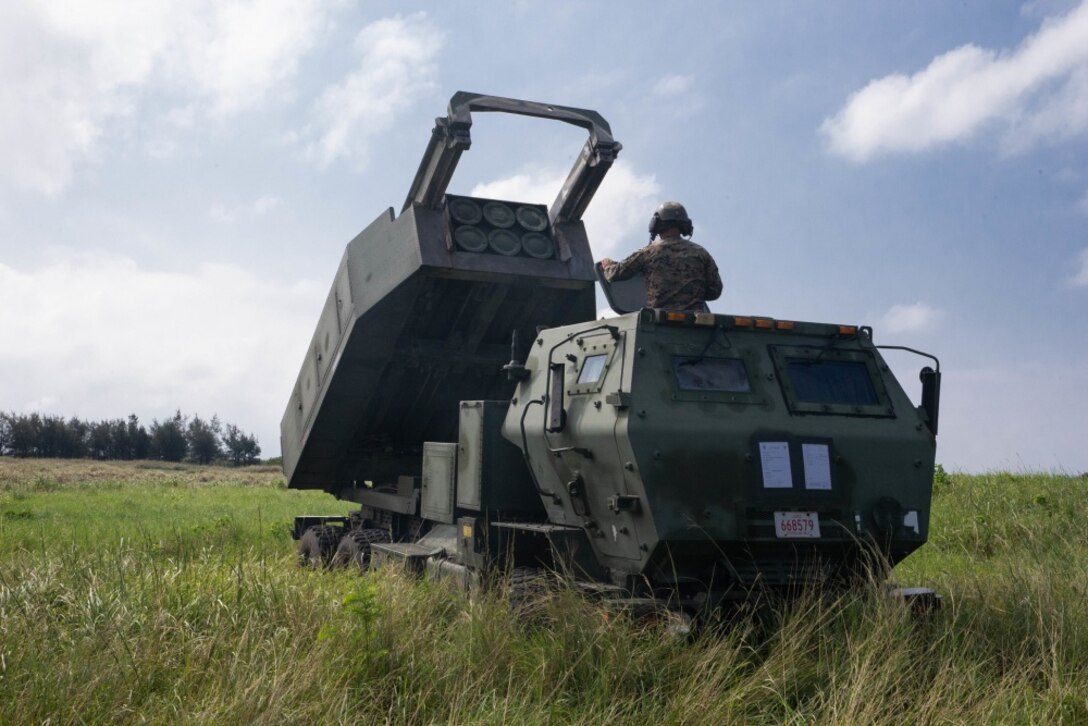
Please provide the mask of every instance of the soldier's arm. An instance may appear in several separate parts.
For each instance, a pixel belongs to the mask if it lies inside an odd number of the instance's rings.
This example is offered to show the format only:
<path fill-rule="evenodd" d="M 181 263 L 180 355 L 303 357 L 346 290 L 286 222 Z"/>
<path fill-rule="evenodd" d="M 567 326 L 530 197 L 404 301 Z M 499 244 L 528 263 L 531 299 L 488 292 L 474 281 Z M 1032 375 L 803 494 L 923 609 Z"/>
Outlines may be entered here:
<path fill-rule="evenodd" d="M 723 290 L 723 286 L 717 266 L 712 257 L 707 252 L 706 278 L 705 285 L 707 300 L 715 300 L 719 298 Z"/>
<path fill-rule="evenodd" d="M 633 253 L 621 262 L 615 262 L 604 271 L 609 282 L 624 280 L 644 271 L 646 251 L 650 248 L 647 246 Z"/>

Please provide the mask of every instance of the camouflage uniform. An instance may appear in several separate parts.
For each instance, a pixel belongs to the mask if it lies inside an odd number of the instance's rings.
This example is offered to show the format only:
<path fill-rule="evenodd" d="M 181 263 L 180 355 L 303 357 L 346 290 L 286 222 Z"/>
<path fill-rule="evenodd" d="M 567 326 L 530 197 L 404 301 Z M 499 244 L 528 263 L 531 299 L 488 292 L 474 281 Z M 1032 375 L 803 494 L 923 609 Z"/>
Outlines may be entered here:
<path fill-rule="evenodd" d="M 648 307 L 681 310 L 705 310 L 705 301 L 717 299 L 722 291 L 722 284 L 716 264 L 710 254 L 701 246 L 691 241 L 678 237 L 660 239 L 635 252 L 626 259 L 611 266 L 604 272 L 609 282 L 627 279 L 641 272 L 646 276 L 647 302 Z"/>

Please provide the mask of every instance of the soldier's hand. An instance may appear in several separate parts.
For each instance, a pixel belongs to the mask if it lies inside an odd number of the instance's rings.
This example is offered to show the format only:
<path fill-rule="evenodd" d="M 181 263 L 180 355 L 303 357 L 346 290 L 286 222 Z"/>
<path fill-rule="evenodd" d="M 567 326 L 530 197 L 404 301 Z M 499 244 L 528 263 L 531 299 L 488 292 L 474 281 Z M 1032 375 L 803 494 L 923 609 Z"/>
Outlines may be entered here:
<path fill-rule="evenodd" d="M 603 268 L 608 268 L 616 264 L 615 261 L 608 257 L 605 257 L 600 260 L 600 264 L 601 264 Z"/>

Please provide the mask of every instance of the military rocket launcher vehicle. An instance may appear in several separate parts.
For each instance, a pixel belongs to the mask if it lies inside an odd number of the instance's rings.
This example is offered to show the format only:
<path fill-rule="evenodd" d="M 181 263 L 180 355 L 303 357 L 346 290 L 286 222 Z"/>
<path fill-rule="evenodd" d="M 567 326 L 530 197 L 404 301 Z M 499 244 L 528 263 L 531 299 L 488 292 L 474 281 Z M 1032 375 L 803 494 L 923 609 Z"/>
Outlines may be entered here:
<path fill-rule="evenodd" d="M 485 573 L 539 568 L 560 571 L 588 589 L 634 600 L 693 610 L 743 598 L 755 587 L 785 589 L 809 582 L 844 583 L 865 572 L 875 551 L 893 565 L 923 544 L 928 535 L 940 387 L 939 364 L 921 369 L 921 405 L 915 406 L 895 379 L 868 327 L 647 308 L 643 280 L 608 285 L 595 266 L 581 216 L 621 148 L 604 119 L 594 111 L 460 92 L 437 122 L 400 214 L 389 208 L 348 244 L 281 424 L 284 470 L 290 488 L 320 489 L 361 506 L 348 517 L 299 516 L 292 527 L 302 558 L 310 563 L 392 561 L 472 582 Z M 445 193 L 461 153 L 471 146 L 472 112 L 502 112 L 556 120 L 585 128 L 589 137 L 551 207 L 511 200 L 480 199 Z M 595 320 L 595 286 L 598 279 L 618 317 Z"/>

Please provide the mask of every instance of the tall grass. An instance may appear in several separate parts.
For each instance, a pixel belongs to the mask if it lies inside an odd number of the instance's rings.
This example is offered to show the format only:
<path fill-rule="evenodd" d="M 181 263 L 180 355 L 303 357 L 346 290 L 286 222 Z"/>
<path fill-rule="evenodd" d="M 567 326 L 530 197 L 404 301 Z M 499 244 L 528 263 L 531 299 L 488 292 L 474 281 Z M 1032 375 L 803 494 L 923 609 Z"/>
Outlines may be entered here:
<path fill-rule="evenodd" d="M 936 494 L 932 542 L 896 569 L 896 580 L 941 589 L 948 607 L 935 617 L 919 621 L 875 588 L 837 598 L 815 596 L 775 608 L 765 621 L 746 620 L 684 641 L 661 624 L 610 616 L 594 604 L 561 589 L 538 604 L 534 618 L 510 610 L 501 591 L 466 593 L 389 568 L 360 576 L 347 572 L 314 572 L 296 567 L 285 525 L 293 513 L 344 511 L 344 505 L 321 495 L 287 491 L 275 471 L 250 473 L 248 480 L 223 483 L 231 469 L 199 482 L 200 469 L 146 470 L 133 467 L 81 475 L 78 468 L 15 470 L 0 460 L 0 723 L 60 722 L 459 723 L 1088 723 L 1088 547 L 1086 482 L 1075 478 L 1000 474 L 945 477 Z"/>

